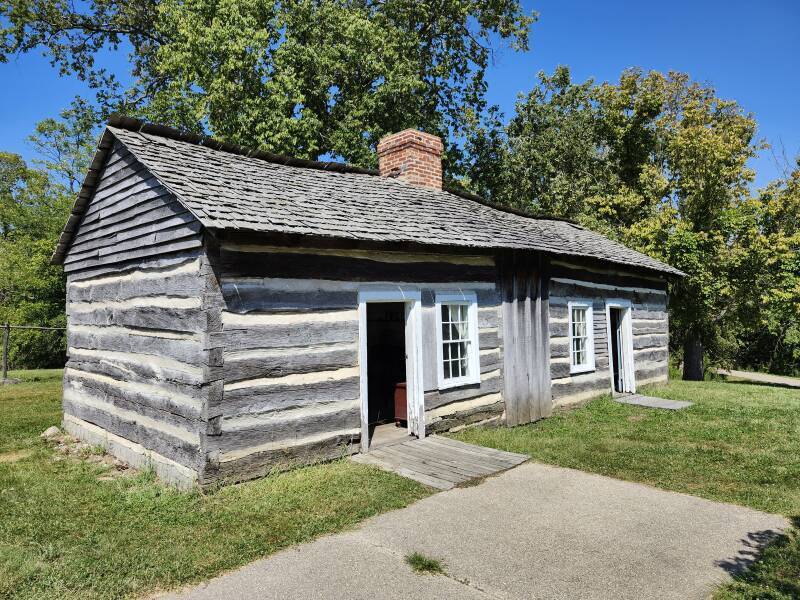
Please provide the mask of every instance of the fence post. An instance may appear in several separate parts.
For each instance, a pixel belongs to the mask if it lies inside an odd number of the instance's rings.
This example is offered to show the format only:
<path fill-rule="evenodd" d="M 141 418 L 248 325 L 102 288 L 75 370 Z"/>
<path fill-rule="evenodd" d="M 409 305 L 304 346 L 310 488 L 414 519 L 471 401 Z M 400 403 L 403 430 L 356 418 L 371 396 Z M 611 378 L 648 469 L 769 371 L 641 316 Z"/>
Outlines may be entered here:
<path fill-rule="evenodd" d="M 3 338 L 2 361 L 2 379 L 3 381 L 7 379 L 8 365 L 8 352 L 9 340 L 10 324 L 6 322 L 3 328 Z"/>

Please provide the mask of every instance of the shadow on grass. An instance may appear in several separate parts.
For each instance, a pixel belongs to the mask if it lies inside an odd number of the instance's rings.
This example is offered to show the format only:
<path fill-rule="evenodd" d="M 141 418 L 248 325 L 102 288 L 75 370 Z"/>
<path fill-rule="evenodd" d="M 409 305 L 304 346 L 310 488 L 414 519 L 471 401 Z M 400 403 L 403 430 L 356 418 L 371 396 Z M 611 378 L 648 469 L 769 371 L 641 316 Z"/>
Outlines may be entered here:
<path fill-rule="evenodd" d="M 792 598 L 800 598 L 800 515 L 790 519 L 794 529 L 789 529 L 784 533 L 774 530 L 765 530 L 748 533 L 741 541 L 745 547 L 734 557 L 718 561 L 715 564 L 733 576 L 733 581 L 722 589 L 716 598 L 740 597 L 758 597 L 766 589 L 773 590 Z"/>

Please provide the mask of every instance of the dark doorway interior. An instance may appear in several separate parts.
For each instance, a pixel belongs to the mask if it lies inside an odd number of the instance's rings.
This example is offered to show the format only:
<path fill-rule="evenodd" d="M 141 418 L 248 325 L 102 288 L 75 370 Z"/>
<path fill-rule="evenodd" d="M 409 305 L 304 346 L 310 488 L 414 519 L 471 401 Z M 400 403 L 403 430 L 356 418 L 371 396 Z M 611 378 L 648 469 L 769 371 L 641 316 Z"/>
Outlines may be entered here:
<path fill-rule="evenodd" d="M 396 417 L 405 421 L 406 415 L 395 415 L 395 390 L 398 385 L 406 382 L 405 324 L 405 308 L 403 303 L 367 303 L 367 361 L 368 383 L 368 419 L 371 434 L 375 426 L 384 423 L 394 422 Z"/>
<path fill-rule="evenodd" d="M 622 368 L 621 339 L 622 311 L 617 308 L 610 308 L 610 316 L 611 352 L 611 363 L 613 372 L 614 392 L 623 393 Z"/>

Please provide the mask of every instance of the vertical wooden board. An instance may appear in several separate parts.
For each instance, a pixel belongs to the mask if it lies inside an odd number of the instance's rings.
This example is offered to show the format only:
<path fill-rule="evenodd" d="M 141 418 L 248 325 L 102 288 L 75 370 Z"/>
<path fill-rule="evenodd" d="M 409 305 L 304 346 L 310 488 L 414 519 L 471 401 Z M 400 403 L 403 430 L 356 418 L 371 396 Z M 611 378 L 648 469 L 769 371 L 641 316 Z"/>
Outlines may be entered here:
<path fill-rule="evenodd" d="M 518 401 L 518 383 L 519 345 L 517 338 L 518 327 L 516 289 L 515 279 L 507 261 L 503 263 L 502 282 L 502 303 L 504 336 L 504 397 L 506 405 L 506 422 L 508 426 L 518 425 L 516 408 Z"/>
<path fill-rule="evenodd" d="M 506 404 L 506 421 L 509 426 L 531 422 L 550 414 L 552 410 L 550 387 L 549 356 L 549 308 L 547 298 L 546 279 L 541 276 L 542 266 L 532 255 L 524 255 L 505 262 L 501 275 L 503 299 L 504 361 L 504 397 Z"/>
<path fill-rule="evenodd" d="M 535 302 L 533 283 L 533 275 L 529 270 L 528 265 L 524 265 L 521 270 L 516 273 L 519 283 L 519 306 L 521 310 L 519 322 L 522 327 L 518 339 L 521 345 L 520 350 L 521 367 L 520 382 L 522 390 L 517 405 L 517 422 L 521 424 L 531 422 L 531 410 L 534 400 L 535 387 L 532 385 L 535 374 L 533 368 L 533 358 L 535 337 L 533 311 Z"/>
<path fill-rule="evenodd" d="M 538 418 L 549 417 L 552 413 L 552 401 L 550 367 L 549 336 L 549 282 L 546 274 L 547 268 L 540 263 L 538 285 L 537 306 L 538 315 L 537 322 L 537 337 L 536 341 L 537 357 L 535 363 L 537 382 Z"/>

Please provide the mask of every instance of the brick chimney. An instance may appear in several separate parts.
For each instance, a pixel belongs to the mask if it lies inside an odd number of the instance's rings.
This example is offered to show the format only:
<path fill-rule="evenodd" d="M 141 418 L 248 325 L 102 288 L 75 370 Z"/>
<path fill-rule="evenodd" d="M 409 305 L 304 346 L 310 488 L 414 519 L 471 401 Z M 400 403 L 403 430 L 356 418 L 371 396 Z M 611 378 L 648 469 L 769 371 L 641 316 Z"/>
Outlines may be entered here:
<path fill-rule="evenodd" d="M 443 143 L 439 137 L 413 129 L 408 129 L 392 134 L 381 139 L 378 144 L 377 149 L 379 161 L 379 171 L 381 176 L 396 177 L 411 184 L 441 190 L 442 188 L 442 169 L 441 156 L 443 149 Z"/>

